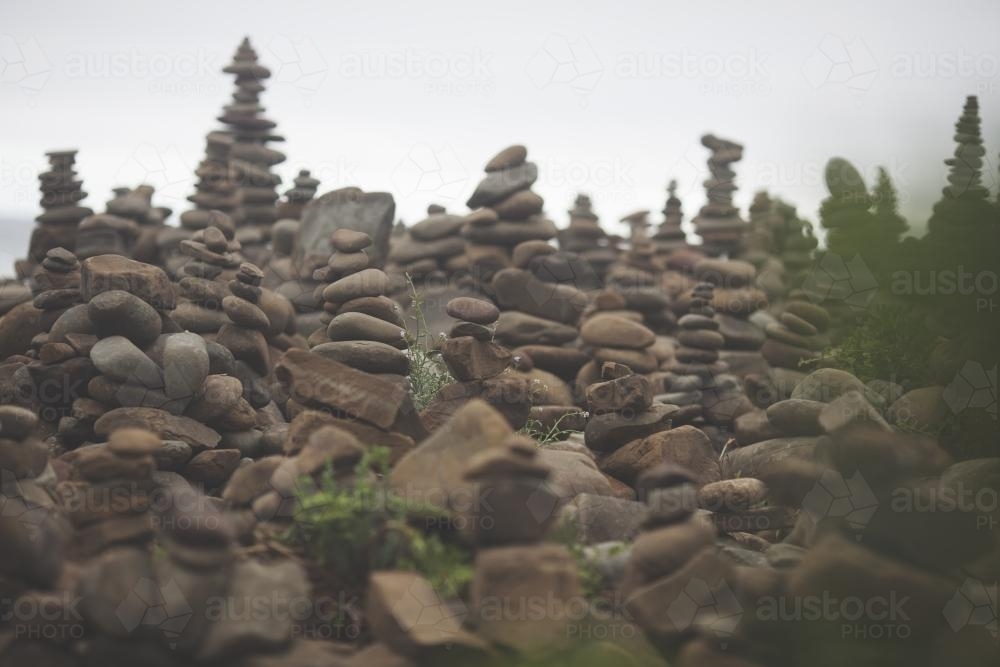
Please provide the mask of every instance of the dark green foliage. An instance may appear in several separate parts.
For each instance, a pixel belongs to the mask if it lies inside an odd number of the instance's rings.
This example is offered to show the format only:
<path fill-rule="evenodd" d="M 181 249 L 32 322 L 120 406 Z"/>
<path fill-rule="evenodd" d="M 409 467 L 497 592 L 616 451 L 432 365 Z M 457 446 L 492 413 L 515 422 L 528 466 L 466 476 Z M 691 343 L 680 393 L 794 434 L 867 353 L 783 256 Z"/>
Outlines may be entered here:
<path fill-rule="evenodd" d="M 412 504 L 386 487 L 371 471 L 383 472 L 387 469 L 388 449 L 376 447 L 371 449 L 357 466 L 352 485 L 338 485 L 329 469 L 325 472 L 314 492 L 299 498 L 302 507 L 285 536 L 286 540 L 299 546 L 322 567 L 331 570 L 334 579 L 351 584 L 364 583 L 370 571 L 378 569 L 400 569 L 418 572 L 426 578 L 442 596 L 458 596 L 472 579 L 471 556 L 466 549 L 445 539 L 427 526 L 443 517 L 440 512 Z"/>
<path fill-rule="evenodd" d="M 874 206 L 874 212 L 875 222 L 882 245 L 897 244 L 908 229 L 908 224 L 898 211 L 898 196 L 885 167 L 880 167 L 878 171 L 878 180 L 871 196 Z"/>
<path fill-rule="evenodd" d="M 838 345 L 823 355 L 822 360 L 824 364 L 850 372 L 865 383 L 876 379 L 892 381 L 908 389 L 933 384 L 930 374 L 929 362 L 935 343 L 935 338 L 926 325 L 924 314 L 909 306 L 883 305 L 872 308 L 855 328 L 851 329 Z"/>

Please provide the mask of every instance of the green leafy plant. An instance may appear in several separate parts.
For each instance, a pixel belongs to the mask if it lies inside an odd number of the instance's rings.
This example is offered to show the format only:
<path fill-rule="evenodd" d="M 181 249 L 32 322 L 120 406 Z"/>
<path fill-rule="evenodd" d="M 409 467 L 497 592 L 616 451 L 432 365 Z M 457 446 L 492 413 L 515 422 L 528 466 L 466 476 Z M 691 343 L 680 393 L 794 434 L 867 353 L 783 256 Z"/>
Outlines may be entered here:
<path fill-rule="evenodd" d="M 414 571 L 424 576 L 442 596 L 457 596 L 466 588 L 473 575 L 471 558 L 468 551 L 425 526 L 444 517 L 444 512 L 413 503 L 388 489 L 378 476 L 388 469 L 389 449 L 373 446 L 356 467 L 353 483 L 347 484 L 337 483 L 330 468 L 324 472 L 315 490 L 299 498 L 302 508 L 284 535 L 286 541 L 300 547 L 322 567 L 330 569 L 338 580 L 348 582 L 364 582 L 370 571 L 380 569 L 398 569 Z"/>
<path fill-rule="evenodd" d="M 429 331 L 423 309 L 424 301 L 408 273 L 406 277 L 410 292 L 412 314 L 410 319 L 414 320 L 415 332 L 406 334 L 406 342 L 410 359 L 409 376 L 414 402 L 418 410 L 424 409 L 442 387 L 455 381 L 440 359 L 433 346 L 433 338 Z"/>
<path fill-rule="evenodd" d="M 889 380 L 908 388 L 933 384 L 929 375 L 929 359 L 935 343 L 933 335 L 925 324 L 923 314 L 911 307 L 896 305 L 882 305 L 875 308 L 835 346 L 816 360 L 821 365 L 834 367 L 851 373 L 865 383 L 875 380 Z"/>

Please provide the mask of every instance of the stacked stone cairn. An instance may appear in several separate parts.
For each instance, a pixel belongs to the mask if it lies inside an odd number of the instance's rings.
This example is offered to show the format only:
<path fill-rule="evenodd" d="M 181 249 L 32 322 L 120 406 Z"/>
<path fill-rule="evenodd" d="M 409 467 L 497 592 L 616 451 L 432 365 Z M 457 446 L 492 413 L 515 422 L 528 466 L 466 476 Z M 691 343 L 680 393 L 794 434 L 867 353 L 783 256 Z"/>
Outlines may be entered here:
<path fill-rule="evenodd" d="M 47 425 L 54 425 L 67 415 L 74 399 L 73 392 L 41 392 L 36 388 L 51 386 L 71 386 L 80 377 L 85 383 L 93 373 L 92 367 L 85 358 L 92 342 L 89 337 L 66 336 L 66 328 L 58 325 L 65 314 L 79 309 L 81 300 L 81 266 L 73 254 L 62 248 L 56 248 L 49 251 L 40 266 L 36 268 L 33 281 L 37 291 L 32 304 L 40 312 L 38 322 L 40 329 L 31 342 L 32 350 L 28 353 L 33 359 L 17 375 L 23 396 L 30 397 L 30 403 Z M 73 314 L 66 317 L 72 321 Z"/>
<path fill-rule="evenodd" d="M 709 424 L 724 427 L 730 426 L 734 418 L 751 407 L 737 378 L 732 375 L 728 365 L 720 359 L 719 352 L 725 344 L 725 338 L 719 331 L 720 326 L 713 306 L 714 288 L 711 283 L 700 283 L 692 290 L 689 312 L 678 321 L 678 347 L 675 352 L 675 360 L 663 380 L 666 395 L 657 396 L 657 400 L 687 408 L 675 419 L 675 423 L 692 423 L 699 415 Z"/>
<path fill-rule="evenodd" d="M 484 619 L 489 619 L 488 606 L 499 596 L 517 595 L 520 600 L 541 594 L 558 606 L 545 620 L 493 618 L 480 623 L 476 629 L 478 636 L 522 653 L 534 655 L 562 647 L 568 643 L 570 618 L 565 612 L 583 593 L 574 560 L 564 546 L 543 541 L 558 515 L 554 512 L 539 518 L 530 509 L 557 501 L 545 484 L 551 470 L 537 456 L 538 447 L 532 440 L 515 434 L 508 437 L 502 445 L 482 451 L 470 459 L 463 476 L 476 500 L 476 520 L 466 523 L 475 527 L 470 537 L 476 547 L 475 570 L 471 593 L 471 603 Z M 517 581 L 513 589 L 506 582 Z"/>
<path fill-rule="evenodd" d="M 388 295 L 391 285 L 387 274 L 380 269 L 372 267 L 366 249 L 372 245 L 372 240 L 367 234 L 342 228 L 333 233 L 331 241 L 334 251 L 325 269 L 318 270 L 315 277 L 328 283 L 317 289 L 323 300 L 325 327 L 314 331 L 308 339 L 312 351 L 366 373 L 402 376 L 408 374 L 409 360 L 405 352 L 407 344 L 404 322 L 399 306 Z"/>
<path fill-rule="evenodd" d="M 227 321 L 223 308 L 223 301 L 227 295 L 226 282 L 234 278 L 242 260 L 239 243 L 234 239 L 234 228 L 230 219 L 223 212 L 212 212 L 213 225 L 193 233 L 191 237 L 180 242 L 180 251 L 188 260 L 180 270 L 179 292 L 182 299 L 171 316 L 181 328 L 200 334 L 216 333 Z"/>
<path fill-rule="evenodd" d="M 734 254 L 740 249 L 747 224 L 740 218 L 739 210 L 733 205 L 733 194 L 736 190 L 735 175 L 731 165 L 743 158 L 743 145 L 709 134 L 702 137 L 701 143 L 712 152 L 708 160 L 709 177 L 704 183 L 708 201 L 693 221 L 697 233 L 702 238 L 705 252 L 714 256 Z"/>
<path fill-rule="evenodd" d="M 198 179 L 195 186 L 196 192 L 187 198 L 195 205 L 195 209 L 182 213 L 180 217 L 181 227 L 190 233 L 214 225 L 212 211 L 219 211 L 231 217 L 236 214 L 240 203 L 238 184 L 234 181 L 228 164 L 234 137 L 221 131 L 214 131 L 207 134 L 205 156 L 194 171 Z"/>
<path fill-rule="evenodd" d="M 765 377 L 769 368 L 761 360 L 759 351 L 765 340 L 764 331 L 751 320 L 755 312 L 766 309 L 768 305 L 767 297 L 756 285 L 756 270 L 751 263 L 741 260 L 705 259 L 694 266 L 694 274 L 697 279 L 714 285 L 712 306 L 716 312 L 715 319 L 719 326 L 718 330 L 724 338 L 724 345 L 719 357 L 728 364 L 734 375 L 741 379 L 752 372 Z M 682 307 L 686 298 L 680 300 Z"/>
<path fill-rule="evenodd" d="M 415 282 L 436 274 L 450 276 L 466 267 L 465 242 L 460 233 L 465 222 L 462 216 L 449 214 L 442 206 L 432 205 L 427 208 L 427 217 L 408 228 L 401 235 L 393 237 L 388 260 L 396 267 L 392 271 L 410 276 Z"/>
<path fill-rule="evenodd" d="M 44 591 L 52 589 L 61 575 L 63 562 L 63 546 L 71 534 L 50 490 L 54 477 L 45 444 L 35 436 L 39 420 L 34 412 L 14 405 L 2 405 L 0 409 L 0 470 L 3 476 L 0 497 L 3 513 L 0 517 L 0 533 L 5 548 L 0 558 L 0 590 L 6 600 L 13 600 L 29 590 Z"/>
<path fill-rule="evenodd" d="M 627 608 L 631 618 L 644 630 L 648 639 L 662 651 L 675 652 L 682 643 L 695 644 L 705 640 L 689 641 L 703 636 L 716 644 L 716 634 L 726 637 L 733 635 L 742 616 L 742 602 L 730 587 L 736 580 L 735 569 L 720 553 L 716 545 L 716 530 L 697 507 L 697 482 L 684 468 L 661 463 L 644 472 L 637 483 L 648 507 L 641 532 L 632 545 L 620 591 L 628 599 Z M 691 619 L 675 605 L 673 613 L 666 613 L 667 606 L 693 592 L 692 582 L 697 582 L 699 599 L 715 600 L 711 613 Z M 695 664 L 731 664 L 735 667 L 751 664 L 729 656 Z"/>
<path fill-rule="evenodd" d="M 318 190 L 321 181 L 311 175 L 310 171 L 303 168 L 293 180 L 293 187 L 285 192 L 285 198 L 278 207 L 278 218 L 283 219 L 299 220 L 306 205 L 313 200 Z"/>
<path fill-rule="evenodd" d="M 530 383 L 526 378 L 506 372 L 512 363 L 512 354 L 507 348 L 493 340 L 493 328 L 502 314 L 494 304 L 484 299 L 472 297 L 456 297 L 446 304 L 446 313 L 457 320 L 452 327 L 448 338 L 440 344 L 439 349 L 442 361 L 456 382 L 445 386 L 436 394 L 423 413 L 424 423 L 432 430 L 438 427 L 470 400 L 478 398 L 490 404 L 505 417 L 512 428 L 519 428 L 527 422 L 534 397 L 529 391 Z"/>
<path fill-rule="evenodd" d="M 567 228 L 560 230 L 558 237 L 560 256 L 565 257 L 564 268 L 557 269 L 561 272 L 552 274 L 565 278 L 572 277 L 576 285 L 581 289 L 597 289 L 603 286 L 606 274 L 611 266 L 618 260 L 618 249 L 600 225 L 598 216 L 593 212 L 591 198 L 584 194 L 579 194 L 575 200 L 573 209 L 569 211 L 570 220 Z"/>
<path fill-rule="evenodd" d="M 266 336 L 271 324 L 267 314 L 258 306 L 262 292 L 260 285 L 263 279 L 263 272 L 253 264 L 242 263 L 234 278 L 228 282 L 229 294 L 222 299 L 223 310 L 229 321 L 223 324 L 218 331 L 214 341 L 232 352 L 235 359 L 244 362 L 256 373 L 261 376 L 268 375 L 271 368 L 269 347 Z"/>
<path fill-rule="evenodd" d="M 520 243 L 513 252 L 514 266 L 497 271 L 491 284 L 493 295 L 502 311 L 496 330 L 497 341 L 515 350 L 518 360 L 516 372 L 541 390 L 533 396 L 537 407 L 547 406 L 545 421 L 578 411 L 573 407 L 575 402 L 567 382 L 572 380 L 581 366 L 587 361 L 586 355 L 572 345 L 578 336 L 577 324 L 587 303 L 587 296 L 572 280 L 558 281 L 571 259 L 544 241 L 538 240 Z"/>
<path fill-rule="evenodd" d="M 59 246 L 73 252 L 76 246 L 77 230 L 80 221 L 94 212 L 90 209 L 79 204 L 88 194 L 82 190 L 82 181 L 78 180 L 74 167 L 77 150 L 46 152 L 50 166 L 49 170 L 39 175 L 42 208 L 44 212 L 35 219 L 38 224 L 32 233 L 27 259 L 17 262 L 17 275 L 24 280 L 30 276 L 35 266 L 44 259 L 48 251 Z"/>
<path fill-rule="evenodd" d="M 481 283 L 488 284 L 494 272 L 511 264 L 511 252 L 516 245 L 525 241 L 538 240 L 546 241 L 555 237 L 557 232 L 554 223 L 542 215 L 544 200 L 530 189 L 538 176 L 537 165 L 527 161 L 527 149 L 521 145 L 513 145 L 503 150 L 491 159 L 485 167 L 486 175 L 467 202 L 468 207 L 474 211 L 465 218 L 462 235 L 468 241 L 467 252 L 470 272 Z"/>
<path fill-rule="evenodd" d="M 234 55 L 232 62 L 224 68 L 224 72 L 236 75 L 235 86 L 232 102 L 224 108 L 219 120 L 226 125 L 233 138 L 229 156 L 229 165 L 236 178 L 239 187 L 240 207 L 236 226 L 249 229 L 240 232 L 240 241 L 245 245 L 259 246 L 270 240 L 270 227 L 278 218 L 276 203 L 278 199 L 277 187 L 281 182 L 281 178 L 272 172 L 271 168 L 285 160 L 284 154 L 267 146 L 271 142 L 284 140 L 272 132 L 277 124 L 263 115 L 264 108 L 260 104 L 260 94 L 264 89 L 263 81 L 271 76 L 270 70 L 258 63 L 258 56 L 248 39 L 244 39 Z"/>
<path fill-rule="evenodd" d="M 148 185 L 134 189 L 117 187 L 114 191 L 115 196 L 107 202 L 106 213 L 89 216 L 80 222 L 77 242 L 76 255 L 81 260 L 103 254 L 119 254 L 130 258 L 152 211 L 152 189 Z"/>
<path fill-rule="evenodd" d="M 154 457 L 162 445 L 160 438 L 153 433 L 139 428 L 121 428 L 110 434 L 106 443 L 82 447 L 62 458 L 73 467 L 70 480 L 60 484 L 58 490 L 78 535 L 79 556 L 89 557 L 117 546 L 126 545 L 147 546 L 153 539 L 153 524 L 150 509 L 150 497 L 157 488 L 154 478 L 156 467 Z"/>
<path fill-rule="evenodd" d="M 652 237 L 658 255 L 665 256 L 687 246 L 686 234 L 682 228 L 683 214 L 681 201 L 677 196 L 677 180 L 671 180 L 667 189 L 668 195 L 666 203 L 662 212 L 664 217 L 657 230 Z"/>
<path fill-rule="evenodd" d="M 772 369 L 771 379 L 777 391 L 776 397 L 787 398 L 805 375 L 801 362 L 818 356 L 819 352 L 830 344 L 829 336 L 825 335 L 831 324 L 830 314 L 821 306 L 813 302 L 799 289 L 789 294 L 778 322 L 771 322 L 766 325 L 765 332 L 767 339 L 760 351 Z"/>
<path fill-rule="evenodd" d="M 586 391 L 587 406 L 591 413 L 584 432 L 585 443 L 591 450 L 605 454 L 615 451 L 627 443 L 669 429 L 673 419 L 679 412 L 679 406 L 653 402 L 653 390 L 648 379 L 635 373 L 626 365 L 614 362 L 602 362 L 600 381 L 589 386 Z"/>

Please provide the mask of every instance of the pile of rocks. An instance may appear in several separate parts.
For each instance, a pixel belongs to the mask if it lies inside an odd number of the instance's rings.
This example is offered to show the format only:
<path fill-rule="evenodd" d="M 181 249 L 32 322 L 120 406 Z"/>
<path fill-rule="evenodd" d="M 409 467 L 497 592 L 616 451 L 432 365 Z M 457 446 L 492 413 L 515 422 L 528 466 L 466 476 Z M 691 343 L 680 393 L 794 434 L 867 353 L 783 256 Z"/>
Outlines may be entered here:
<path fill-rule="evenodd" d="M 742 160 L 743 146 L 734 142 L 709 134 L 702 137 L 701 143 L 712 152 L 707 162 L 710 176 L 704 183 L 708 202 L 700 211 L 693 221 L 697 234 L 702 237 L 705 252 L 712 255 L 721 255 L 738 251 L 743 241 L 746 224 L 740 217 L 738 209 L 733 205 L 733 194 L 737 188 L 732 163 Z"/>
<path fill-rule="evenodd" d="M 411 276 L 416 282 L 440 271 L 447 275 L 452 275 L 466 267 L 465 242 L 460 233 L 465 223 L 463 217 L 450 214 L 441 206 L 431 205 L 427 209 L 428 217 L 406 229 L 402 235 L 393 237 L 388 260 L 398 267 L 397 272 Z"/>
<path fill-rule="evenodd" d="M 78 223 L 85 217 L 92 214 L 92 210 L 79 204 L 88 194 L 82 190 L 82 181 L 78 180 L 74 167 L 77 150 L 46 152 L 50 166 L 50 170 L 39 174 L 42 214 L 35 219 L 38 224 L 32 233 L 27 259 L 17 262 L 17 274 L 23 279 L 29 278 L 36 264 L 41 262 L 50 249 L 61 247 L 71 251 L 75 251 Z"/>
<path fill-rule="evenodd" d="M 643 375 L 655 372 L 661 364 L 651 348 L 656 344 L 656 335 L 640 322 L 617 311 L 613 313 L 598 310 L 583 322 L 580 331 L 582 341 L 598 368 L 607 361 L 627 366 L 635 372 Z"/>
<path fill-rule="evenodd" d="M 293 180 L 293 187 L 285 192 L 285 199 L 278 207 L 278 218 L 299 220 L 306 205 L 313 200 L 318 190 L 321 181 L 314 177 L 308 169 L 302 169 Z"/>
<path fill-rule="evenodd" d="M 80 222 L 77 243 L 76 254 L 80 260 L 103 254 L 118 254 L 131 257 L 144 228 L 151 228 L 158 225 L 152 204 L 153 189 L 149 186 L 139 186 L 135 190 L 123 187 L 114 189 L 115 196 L 107 202 L 106 213 L 89 216 Z"/>
<path fill-rule="evenodd" d="M 626 365 L 613 362 L 603 362 L 601 368 L 601 381 L 588 387 L 586 391 L 587 404 L 591 414 L 584 432 L 585 444 L 592 450 L 604 453 L 612 452 L 629 442 L 669 429 L 674 418 L 679 412 L 678 406 L 661 403 L 654 404 L 652 387 L 648 379 L 635 373 Z"/>
<path fill-rule="evenodd" d="M 225 296 L 222 301 L 223 310 L 228 320 L 218 330 L 215 341 L 232 352 L 236 361 L 244 361 L 257 373 L 262 376 L 269 374 L 271 368 L 269 348 L 265 334 L 270 328 L 271 324 L 266 314 L 258 305 L 261 295 L 260 285 L 263 278 L 263 272 L 257 267 L 248 263 L 242 263 L 234 278 L 228 282 L 229 295 Z"/>
<path fill-rule="evenodd" d="M 520 428 L 528 419 L 533 397 L 529 390 L 529 380 L 507 371 L 512 362 L 512 354 L 508 349 L 493 340 L 492 327 L 502 315 L 492 302 L 472 297 L 457 297 L 446 304 L 446 313 L 457 320 L 451 330 L 449 337 L 440 344 L 439 349 L 442 360 L 456 382 L 445 386 L 435 395 L 422 414 L 426 426 L 432 430 L 440 426 L 471 399 L 480 398 L 501 413 L 513 428 Z"/>
<path fill-rule="evenodd" d="M 700 281 L 712 284 L 714 288 L 711 304 L 716 313 L 714 317 L 719 326 L 718 330 L 725 340 L 720 355 L 737 377 L 743 378 L 752 372 L 765 377 L 769 368 L 761 360 L 759 351 L 765 340 L 764 331 L 751 320 L 755 312 L 768 308 L 768 301 L 764 292 L 756 287 L 756 269 L 749 262 L 737 260 L 704 259 L 694 266 L 694 276 Z M 686 302 L 686 298 L 682 297 L 674 302 L 681 308 Z"/>
<path fill-rule="evenodd" d="M 676 419 L 676 423 L 688 423 L 700 415 L 709 423 L 719 426 L 728 426 L 734 418 L 751 407 L 738 380 L 731 374 L 728 364 L 721 360 L 719 353 L 725 343 L 725 338 L 719 331 L 720 326 L 713 307 L 714 288 L 711 283 L 699 283 L 691 293 L 689 312 L 679 320 L 678 347 L 675 352 L 675 361 L 663 379 L 666 394 L 657 399 L 689 408 Z"/>
<path fill-rule="evenodd" d="M 557 233 L 560 250 L 570 259 L 570 265 L 578 264 L 586 270 L 574 270 L 574 274 L 579 274 L 577 284 L 580 288 L 601 286 L 608 269 L 617 259 L 618 251 L 607 234 L 600 225 L 598 216 L 594 213 L 590 197 L 581 193 L 575 200 L 573 209 L 568 212 L 570 217 L 568 226 Z M 588 283 L 581 282 L 580 278 L 586 278 Z"/>
<path fill-rule="evenodd" d="M 38 314 L 37 329 L 26 332 L 31 336 L 31 349 L 26 355 L 34 359 L 25 365 L 20 375 L 15 374 L 23 396 L 29 397 L 29 405 L 36 410 L 47 424 L 54 425 L 66 416 L 76 396 L 73 392 L 39 392 L 38 387 L 57 386 L 69 386 L 79 378 L 85 383 L 94 372 L 88 361 L 80 358 L 86 356 L 92 341 L 89 336 L 67 338 L 65 328 L 59 323 L 74 320 L 74 314 L 65 315 L 80 308 L 81 265 L 73 254 L 59 247 L 48 252 L 46 257 L 33 275 L 37 291 L 32 304 Z"/>
<path fill-rule="evenodd" d="M 686 234 L 682 228 L 683 215 L 681 200 L 676 196 L 677 186 L 676 180 L 671 180 L 667 188 L 668 196 L 665 206 L 662 212 L 664 217 L 657 230 L 652 237 L 658 255 L 668 255 L 687 246 Z"/>
<path fill-rule="evenodd" d="M 792 291 L 785 303 L 778 322 L 770 322 L 765 326 L 766 341 L 761 349 L 762 355 L 772 368 L 771 377 L 779 398 L 787 398 L 805 375 L 800 362 L 816 357 L 831 342 L 825 334 L 831 323 L 831 318 L 825 309 L 808 299 L 802 291 Z"/>
<path fill-rule="evenodd" d="M 315 277 L 328 283 L 317 289 L 323 300 L 325 328 L 314 331 L 308 338 L 313 353 L 329 358 L 367 373 L 378 374 L 407 375 L 409 361 L 404 351 L 407 346 L 403 317 L 397 304 L 387 296 L 391 288 L 389 276 L 380 269 L 371 267 L 367 250 L 372 244 L 372 240 L 367 234 L 339 228 L 330 239 L 334 250 L 326 268 L 316 271 Z"/>
<path fill-rule="evenodd" d="M 0 533 L 4 546 L 4 553 L 0 560 L 0 590 L 7 599 L 14 599 L 28 589 L 51 590 L 62 572 L 64 546 L 71 533 L 49 489 L 56 478 L 49 462 L 47 448 L 36 436 L 38 418 L 34 412 L 14 405 L 2 405 L 0 409 L 0 470 L 3 476 L 0 497 L 3 513 L 0 517 Z"/>
<path fill-rule="evenodd" d="M 277 123 L 263 116 L 264 109 L 260 104 L 260 94 L 264 89 L 263 81 L 271 76 L 270 70 L 258 63 L 258 56 L 246 37 L 238 48 L 231 62 L 222 71 L 236 76 L 232 102 L 225 107 L 219 120 L 227 126 L 233 138 L 229 156 L 229 165 L 239 185 L 240 213 L 237 219 L 238 227 L 248 226 L 252 231 L 243 232 L 240 240 L 244 245 L 265 243 L 270 237 L 270 227 L 277 219 L 277 187 L 281 182 L 280 177 L 271 172 L 271 168 L 285 160 L 285 156 L 279 151 L 269 148 L 266 144 L 284 139 L 272 132 Z"/>
<path fill-rule="evenodd" d="M 550 474 L 548 467 L 539 460 L 537 446 L 532 440 L 513 434 L 500 446 L 484 450 L 470 459 L 464 473 L 465 482 L 472 485 L 476 519 L 468 524 L 478 527 L 471 536 L 476 547 L 475 572 L 470 594 L 472 607 L 480 621 L 476 629 L 477 635 L 495 643 L 529 654 L 552 650 L 569 643 L 571 618 L 565 611 L 584 594 L 574 560 L 565 546 L 542 541 L 556 518 L 556 513 L 539 514 L 535 508 L 553 507 L 557 499 L 544 483 Z M 545 619 L 495 617 L 489 614 L 489 607 L 496 599 L 526 599 L 541 595 L 555 606 Z"/>
<path fill-rule="evenodd" d="M 233 238 L 234 230 L 231 219 L 223 212 L 215 211 L 210 213 L 212 225 L 194 232 L 191 237 L 180 242 L 180 250 L 187 261 L 180 270 L 181 276 L 178 286 L 181 299 L 171 316 L 178 325 L 184 329 L 203 334 L 216 333 L 227 321 L 223 308 L 223 300 L 227 297 L 226 281 L 234 279 L 242 260 L 239 243 Z"/>
<path fill-rule="evenodd" d="M 538 240 L 544 241 L 555 237 L 557 232 L 554 223 L 542 215 L 544 200 L 530 189 L 538 176 L 537 165 L 527 161 L 527 149 L 521 145 L 513 145 L 501 151 L 488 162 L 485 168 L 487 174 L 466 203 L 474 212 L 465 218 L 462 234 L 470 244 L 467 250 L 471 272 L 482 282 L 488 282 L 496 270 L 510 265 L 512 248 L 525 241 Z"/>
<path fill-rule="evenodd" d="M 136 428 L 121 428 L 110 434 L 106 443 L 82 447 L 62 457 L 62 461 L 72 466 L 72 474 L 69 480 L 59 484 L 58 491 L 77 532 L 78 556 L 89 557 L 119 545 L 147 546 L 153 539 L 153 523 L 150 511 L 150 498 L 158 487 L 153 478 L 156 468 L 154 458 L 162 444 L 158 436 L 148 431 Z"/>

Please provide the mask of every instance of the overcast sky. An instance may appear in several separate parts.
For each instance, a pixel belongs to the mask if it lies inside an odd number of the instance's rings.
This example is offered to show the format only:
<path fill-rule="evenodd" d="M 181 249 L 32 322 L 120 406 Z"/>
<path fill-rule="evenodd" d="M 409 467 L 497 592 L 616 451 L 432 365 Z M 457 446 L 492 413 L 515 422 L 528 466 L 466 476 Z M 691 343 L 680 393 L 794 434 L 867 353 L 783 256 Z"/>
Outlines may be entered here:
<path fill-rule="evenodd" d="M 845 156 L 869 176 L 882 163 L 893 173 L 910 222 L 922 228 L 944 181 L 944 159 L 953 151 L 952 128 L 967 94 L 979 94 L 989 165 L 986 181 L 994 190 L 1000 139 L 1000 87 L 998 43 L 1000 4 L 997 0 L 796 2 L 511 0 L 489 4 L 452 1 L 275 2 L 0 0 L 0 219 L 0 248 L 8 257 L 24 255 L 38 197 L 36 175 L 47 149 L 75 147 L 90 206 L 101 211 L 114 185 L 148 182 L 161 188 L 156 201 L 181 213 L 209 130 L 232 92 L 232 77 L 221 72 L 242 37 L 249 34 L 264 63 L 276 73 L 262 101 L 288 141 L 279 147 L 289 158 L 279 169 L 287 184 L 300 167 L 310 168 L 323 180 L 321 191 L 349 185 L 394 193 L 400 218 L 416 223 L 432 201 L 462 212 L 489 156 L 510 143 L 524 143 L 541 170 L 536 190 L 545 197 L 547 213 L 561 226 L 576 191 L 589 192 L 602 219 L 609 224 L 635 209 L 650 208 L 658 222 L 668 178 L 677 178 L 688 219 L 702 204 L 706 151 L 697 141 L 707 131 L 745 143 L 745 158 L 737 167 L 741 207 L 762 187 L 789 200 L 812 220 L 823 197 L 822 167 L 831 155 Z"/>

